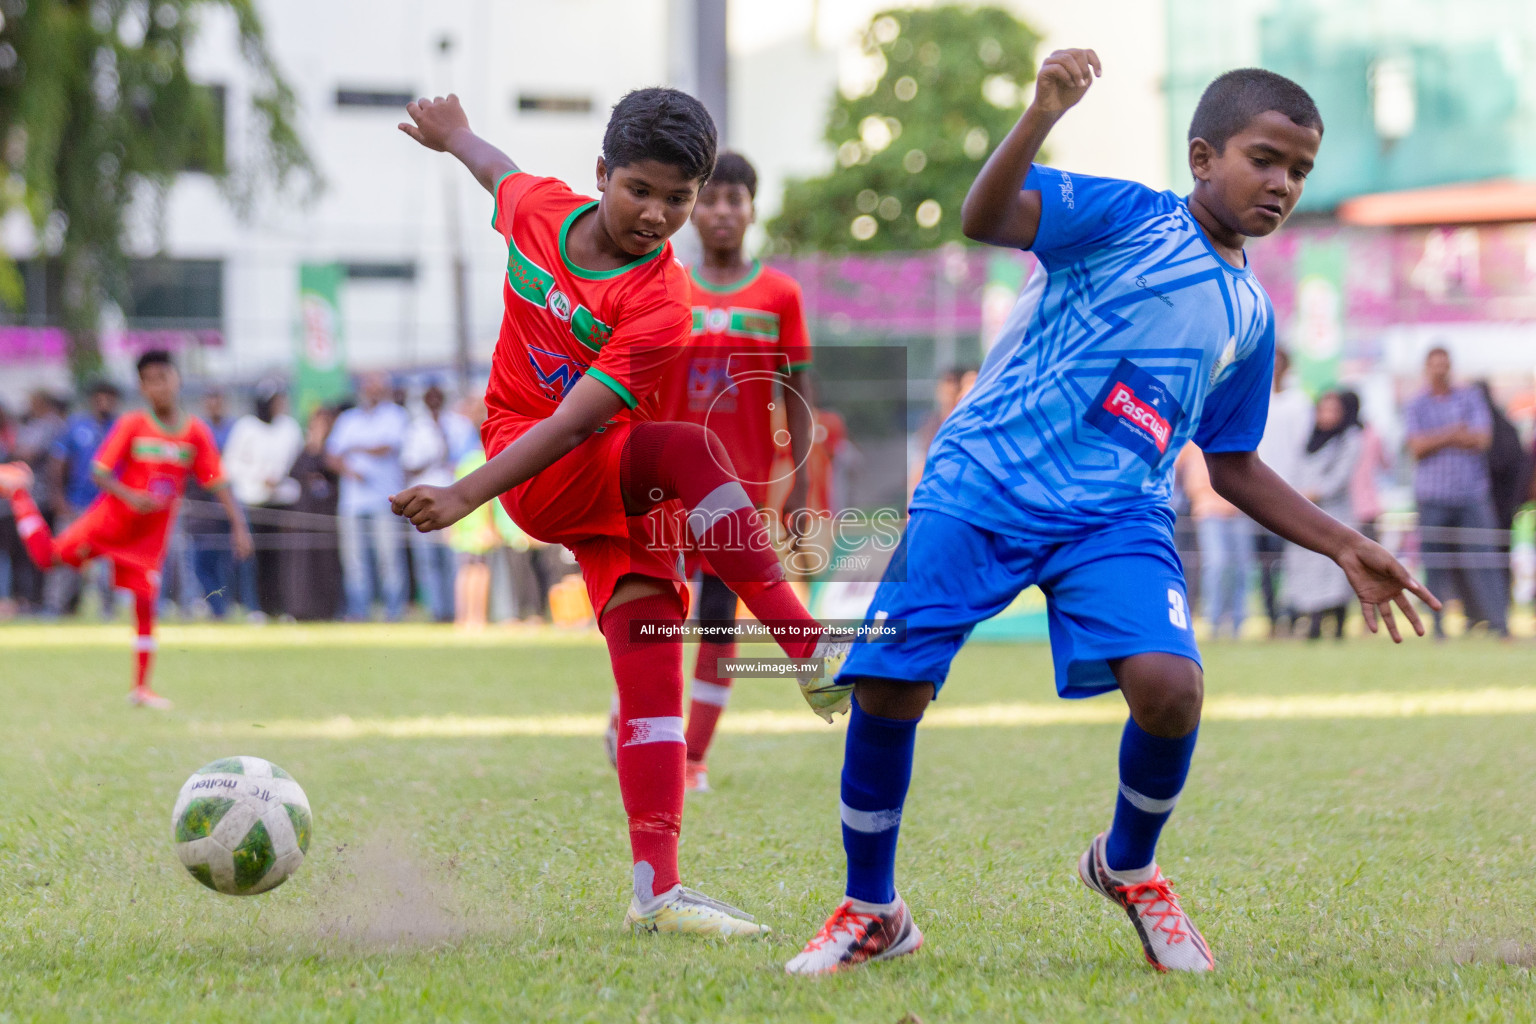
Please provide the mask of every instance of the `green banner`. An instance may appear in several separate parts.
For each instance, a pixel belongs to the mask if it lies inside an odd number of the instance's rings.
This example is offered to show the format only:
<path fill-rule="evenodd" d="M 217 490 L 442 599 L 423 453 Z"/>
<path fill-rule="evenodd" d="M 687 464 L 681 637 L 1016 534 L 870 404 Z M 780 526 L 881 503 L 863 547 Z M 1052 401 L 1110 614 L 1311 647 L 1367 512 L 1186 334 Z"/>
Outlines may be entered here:
<path fill-rule="evenodd" d="M 1296 306 L 1292 355 L 1303 389 L 1314 398 L 1337 383 L 1343 344 L 1346 249 L 1342 242 L 1304 242 L 1298 255 Z"/>
<path fill-rule="evenodd" d="M 345 277 L 344 267 L 338 263 L 324 264 L 301 264 L 299 273 L 300 313 L 296 342 L 294 391 L 296 409 L 301 419 L 305 419 L 316 407 L 339 400 L 351 392 L 351 383 L 347 372 L 340 306 L 341 287 Z"/>

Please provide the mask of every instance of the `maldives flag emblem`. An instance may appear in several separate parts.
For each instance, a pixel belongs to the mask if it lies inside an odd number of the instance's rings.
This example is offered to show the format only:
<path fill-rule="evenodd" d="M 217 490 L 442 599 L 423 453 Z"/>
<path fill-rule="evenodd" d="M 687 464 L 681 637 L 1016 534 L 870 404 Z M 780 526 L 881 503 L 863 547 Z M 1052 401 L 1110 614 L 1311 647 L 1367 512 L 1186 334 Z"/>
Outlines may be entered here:
<path fill-rule="evenodd" d="M 586 368 L 580 367 L 569 356 L 540 349 L 529 345 L 527 351 L 530 364 L 546 396 L 559 402 Z"/>
<path fill-rule="evenodd" d="M 1166 454 L 1174 433 L 1184 416 L 1183 409 L 1166 385 L 1128 360 L 1122 358 L 1085 414 L 1085 420 L 1153 466 Z"/>

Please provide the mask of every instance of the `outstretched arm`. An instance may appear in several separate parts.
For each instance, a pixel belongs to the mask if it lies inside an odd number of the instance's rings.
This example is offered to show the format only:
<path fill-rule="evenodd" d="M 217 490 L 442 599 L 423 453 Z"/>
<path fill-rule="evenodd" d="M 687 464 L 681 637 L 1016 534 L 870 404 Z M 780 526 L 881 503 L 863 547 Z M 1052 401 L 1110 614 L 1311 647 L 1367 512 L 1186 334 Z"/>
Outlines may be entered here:
<path fill-rule="evenodd" d="M 427 148 L 451 154 L 461 161 L 487 191 L 493 192 L 500 177 L 519 168 L 507 155 L 474 133 L 456 95 L 450 94 L 446 98 L 420 99 L 407 105 L 406 110 L 414 123 L 399 123 L 399 129 Z"/>
<path fill-rule="evenodd" d="M 1085 96 L 1093 77 L 1103 74 L 1099 60 L 1094 50 L 1070 49 L 1053 52 L 1040 66 L 1034 101 L 984 165 L 965 198 L 961 212 L 963 234 L 974 240 L 1005 247 L 1027 248 L 1033 243 L 1042 212 L 1039 192 L 1022 190 L 1031 166 L 1048 134 L 1063 114 Z"/>
<path fill-rule="evenodd" d="M 480 506 L 538 474 L 578 446 L 624 407 L 623 401 L 611 388 L 590 376 L 580 378 L 551 416 L 539 422 L 486 464 L 448 487 L 413 486 L 391 497 L 392 511 L 406 518 L 422 533 L 446 528 Z"/>
<path fill-rule="evenodd" d="M 1391 608 L 1395 602 L 1420 636 L 1424 635 L 1424 626 L 1406 594 L 1411 592 L 1437 610 L 1441 603 L 1381 546 L 1323 512 L 1286 483 L 1253 452 L 1226 453 L 1206 453 L 1205 457 L 1214 490 L 1265 528 L 1294 543 L 1330 557 L 1341 567 L 1358 596 L 1368 629 L 1378 631 L 1378 612 L 1394 642 L 1402 640 Z"/>

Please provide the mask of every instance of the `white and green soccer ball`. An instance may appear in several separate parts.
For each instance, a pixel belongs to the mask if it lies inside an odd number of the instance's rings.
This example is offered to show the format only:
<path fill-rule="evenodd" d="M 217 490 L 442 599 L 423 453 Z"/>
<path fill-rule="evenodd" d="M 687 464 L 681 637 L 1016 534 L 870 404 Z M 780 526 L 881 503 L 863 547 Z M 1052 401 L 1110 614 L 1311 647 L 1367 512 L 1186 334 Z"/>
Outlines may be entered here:
<path fill-rule="evenodd" d="M 311 810 L 303 790 L 289 774 L 266 760 L 251 756 L 233 756 L 213 761 L 196 771 L 181 788 L 173 813 L 173 834 L 179 858 L 194 878 L 209 888 L 229 895 L 254 895 L 277 887 L 301 866 L 311 838 Z"/>

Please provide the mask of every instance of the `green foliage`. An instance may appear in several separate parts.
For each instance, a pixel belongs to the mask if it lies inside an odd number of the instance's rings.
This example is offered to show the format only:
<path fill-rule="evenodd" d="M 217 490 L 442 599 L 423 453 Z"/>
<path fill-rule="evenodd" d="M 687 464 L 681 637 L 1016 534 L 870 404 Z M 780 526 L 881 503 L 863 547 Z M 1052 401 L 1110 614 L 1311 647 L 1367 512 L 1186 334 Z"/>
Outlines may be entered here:
<path fill-rule="evenodd" d="M 873 90 L 858 97 L 836 94 L 824 137 L 837 156 L 830 174 L 788 184 L 781 212 L 767 227 L 775 251 L 878 251 L 927 248 L 960 238 L 959 207 L 982 162 L 1022 113 L 1024 89 L 1034 80 L 1037 33 L 1005 10 L 951 5 L 918 10 L 891 10 L 875 16 L 865 34 L 865 50 L 881 73 Z"/>
<path fill-rule="evenodd" d="M 198 169 L 218 177 L 235 209 L 245 211 L 265 182 L 281 190 L 301 178 L 316 186 L 315 170 L 295 130 L 296 99 L 273 62 L 252 0 L 0 0 L 0 175 L 0 215 L 22 207 L 38 229 L 46 255 L 57 260 L 62 276 L 63 324 L 71 336 L 71 366 L 78 377 L 91 374 L 100 363 L 96 334 L 104 302 L 126 298 L 125 217 L 135 201 L 161 199 L 179 172 Z M 197 34 L 199 15 L 208 8 L 225 8 L 235 16 L 242 57 L 249 71 L 250 157 L 235 167 L 225 161 L 222 114 L 216 94 L 187 75 L 186 54 Z M 12 256 L 0 250 L 0 300 L 14 306 L 22 299 Z"/>

